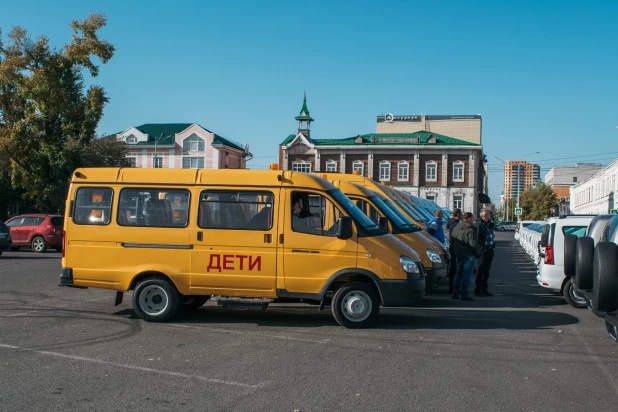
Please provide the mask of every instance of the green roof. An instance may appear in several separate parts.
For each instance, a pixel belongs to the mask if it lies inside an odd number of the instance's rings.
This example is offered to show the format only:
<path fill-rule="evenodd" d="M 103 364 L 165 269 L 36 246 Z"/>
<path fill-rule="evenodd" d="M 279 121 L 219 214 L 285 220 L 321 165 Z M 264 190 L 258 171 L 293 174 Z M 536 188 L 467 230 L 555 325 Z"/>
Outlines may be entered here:
<path fill-rule="evenodd" d="M 370 145 L 374 146 L 395 145 L 408 145 L 412 146 L 425 145 L 447 145 L 470 146 L 479 146 L 481 145 L 443 135 L 425 131 L 419 131 L 412 133 L 384 133 L 380 134 L 376 133 L 359 135 L 352 137 L 340 139 L 311 139 L 311 143 L 317 146 L 365 146 Z M 289 135 L 280 145 L 287 145 L 297 136 L 295 135 Z M 435 143 L 430 143 L 431 138 L 435 138 Z"/>
<path fill-rule="evenodd" d="M 157 139 L 157 145 L 173 145 L 175 142 L 175 135 L 185 130 L 193 125 L 195 123 L 174 123 L 158 124 L 144 124 L 135 128 L 148 136 L 148 140 L 143 142 L 139 142 L 130 146 L 153 145 Z M 209 133 L 213 133 L 214 135 L 213 145 L 224 145 L 239 150 L 244 151 L 244 148 L 238 143 L 220 136 L 201 126 L 200 126 Z"/>
<path fill-rule="evenodd" d="M 308 120 L 312 121 L 313 120 L 310 116 L 306 101 L 306 94 L 305 92 L 303 103 L 303 105 L 299 114 L 300 115 L 294 118 L 297 120 Z"/>

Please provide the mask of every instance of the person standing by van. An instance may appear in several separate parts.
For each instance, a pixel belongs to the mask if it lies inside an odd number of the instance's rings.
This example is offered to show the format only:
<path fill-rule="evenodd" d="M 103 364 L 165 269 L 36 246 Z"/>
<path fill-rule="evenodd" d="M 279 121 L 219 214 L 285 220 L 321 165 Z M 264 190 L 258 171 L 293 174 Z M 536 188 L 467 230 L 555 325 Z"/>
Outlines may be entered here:
<path fill-rule="evenodd" d="M 493 226 L 491 219 L 491 211 L 487 209 L 481 209 L 480 218 L 476 223 L 478 236 L 478 243 L 481 248 L 481 253 L 478 262 L 475 290 L 475 296 L 493 296 L 493 294 L 488 291 L 488 283 L 489 271 L 494 257 L 495 243 L 494 239 L 495 237 Z"/>
<path fill-rule="evenodd" d="M 449 293 L 453 293 L 453 282 L 457 269 L 456 258 L 455 254 L 453 241 L 454 239 L 452 235 L 455 228 L 459 223 L 461 219 L 462 213 L 459 208 L 454 209 L 450 219 L 447 223 L 447 228 L 449 232 L 449 252 L 450 256 L 449 275 Z"/>
<path fill-rule="evenodd" d="M 468 290 L 471 282 L 472 273 L 476 263 L 476 258 L 480 253 L 480 249 L 477 242 L 477 231 L 473 224 L 474 218 L 471 212 L 467 212 L 463 214 L 463 218 L 453 230 L 454 246 L 457 265 L 457 270 L 453 285 L 453 299 L 460 299 L 466 301 L 475 300 L 469 294 Z"/>
<path fill-rule="evenodd" d="M 434 212 L 434 217 L 427 223 L 426 231 L 437 239 L 441 244 L 441 245 L 445 245 L 445 237 L 442 224 L 443 214 L 442 210 L 438 209 Z"/>

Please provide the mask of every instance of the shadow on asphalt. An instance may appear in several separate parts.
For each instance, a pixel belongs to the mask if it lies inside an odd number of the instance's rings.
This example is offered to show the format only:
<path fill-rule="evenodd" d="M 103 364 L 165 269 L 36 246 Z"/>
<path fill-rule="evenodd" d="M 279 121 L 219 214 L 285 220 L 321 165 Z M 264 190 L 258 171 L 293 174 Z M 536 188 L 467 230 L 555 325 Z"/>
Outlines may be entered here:
<path fill-rule="evenodd" d="M 63 257 L 59 254 L 55 255 L 48 255 L 50 256 L 38 254 L 18 255 L 13 254 L 9 255 L 4 255 L 0 256 L 0 261 L 3 260 L 15 260 L 38 259 L 60 259 Z"/>
<path fill-rule="evenodd" d="M 434 310 L 411 308 L 390 308 L 382 310 L 378 323 L 373 329 L 411 330 L 420 329 L 484 330 L 493 329 L 534 330 L 574 324 L 580 322 L 577 318 L 568 314 L 557 312 L 547 312 L 526 310 L 522 311 L 462 310 Z M 191 313 L 182 313 L 170 322 L 176 324 L 212 326 L 250 324 L 267 327 L 314 328 L 337 325 L 328 307 L 318 314 L 317 307 L 299 306 L 274 307 L 266 310 L 234 310 L 208 306 Z M 133 310 L 127 309 L 114 313 L 120 316 L 126 316 L 130 319 L 136 319 Z"/>

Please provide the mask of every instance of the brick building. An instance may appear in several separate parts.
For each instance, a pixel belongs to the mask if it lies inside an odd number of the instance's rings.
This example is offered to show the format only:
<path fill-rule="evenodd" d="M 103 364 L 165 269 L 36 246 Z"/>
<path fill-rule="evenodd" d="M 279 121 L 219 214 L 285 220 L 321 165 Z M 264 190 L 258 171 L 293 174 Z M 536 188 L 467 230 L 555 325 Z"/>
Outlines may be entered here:
<path fill-rule="evenodd" d="M 420 197 L 432 200 L 441 206 L 451 209 L 457 207 L 476 214 L 481 204 L 489 203 L 485 183 L 485 162 L 482 145 L 427 131 L 420 131 L 409 133 L 371 133 L 344 138 L 316 139 L 311 136 L 310 127 L 313 120 L 310 116 L 305 97 L 299 116 L 295 118 L 298 122 L 298 132 L 290 135 L 280 144 L 279 167 L 283 170 L 290 170 L 306 172 L 352 173 L 357 172 L 361 175 L 394 187 Z"/>

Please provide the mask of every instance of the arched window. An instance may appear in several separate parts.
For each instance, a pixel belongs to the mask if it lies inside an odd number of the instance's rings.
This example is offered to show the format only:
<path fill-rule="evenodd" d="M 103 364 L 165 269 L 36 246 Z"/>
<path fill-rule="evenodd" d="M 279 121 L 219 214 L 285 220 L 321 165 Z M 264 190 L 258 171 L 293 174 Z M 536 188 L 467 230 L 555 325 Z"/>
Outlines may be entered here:
<path fill-rule="evenodd" d="M 382 181 L 390 181 L 391 171 L 391 165 L 389 161 L 381 161 L 379 165 L 379 180 Z"/>
<path fill-rule="evenodd" d="M 464 182 L 464 163 L 460 161 L 457 161 L 453 162 L 453 182 Z"/>
<path fill-rule="evenodd" d="M 437 163 L 434 161 L 429 161 L 427 162 L 426 163 L 426 180 L 430 182 L 437 182 Z"/>
<path fill-rule="evenodd" d="M 405 161 L 400 161 L 398 164 L 398 181 L 409 181 L 409 163 Z"/>
<path fill-rule="evenodd" d="M 364 163 L 361 161 L 357 161 L 359 160 L 352 162 L 353 172 L 358 172 L 358 175 L 363 176 L 364 176 Z"/>
<path fill-rule="evenodd" d="M 332 160 L 326 162 L 326 172 L 330 172 L 333 173 L 337 172 L 337 162 Z"/>
<path fill-rule="evenodd" d="M 183 140 L 183 152 L 205 152 L 205 141 L 201 138 L 195 134 L 192 135 Z"/>

